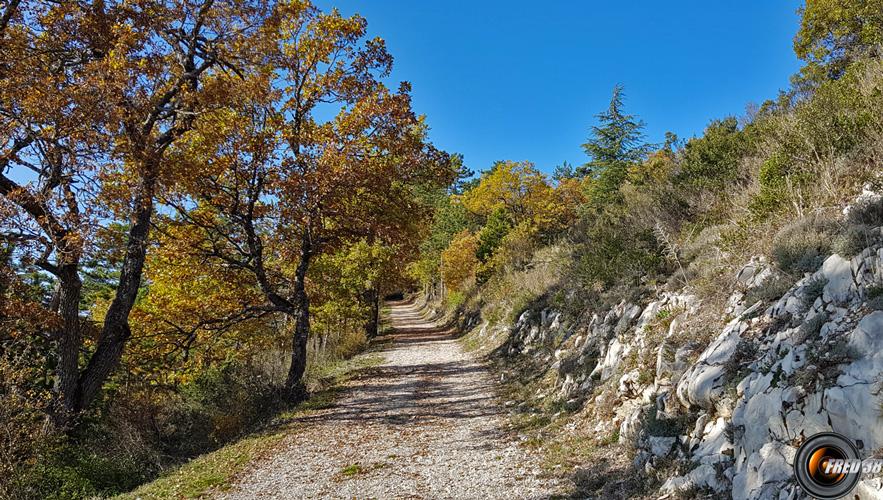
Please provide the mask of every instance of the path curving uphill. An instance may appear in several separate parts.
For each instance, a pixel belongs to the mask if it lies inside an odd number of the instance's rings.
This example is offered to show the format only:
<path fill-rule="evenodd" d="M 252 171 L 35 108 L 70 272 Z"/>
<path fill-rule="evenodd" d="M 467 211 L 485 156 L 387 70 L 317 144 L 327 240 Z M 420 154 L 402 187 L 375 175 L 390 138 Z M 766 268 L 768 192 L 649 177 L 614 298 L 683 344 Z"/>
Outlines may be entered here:
<path fill-rule="evenodd" d="M 223 497 L 231 499 L 276 498 L 478 499 L 483 498 L 514 499 L 548 497 L 556 491 L 555 482 L 540 477 L 536 459 L 514 443 L 503 430 L 505 416 L 493 391 L 495 383 L 485 367 L 463 351 L 453 332 L 426 320 L 412 303 L 391 303 L 392 340 L 381 353 L 387 359 L 376 374 L 352 382 L 333 407 L 301 417 L 275 453 L 244 474 Z"/>

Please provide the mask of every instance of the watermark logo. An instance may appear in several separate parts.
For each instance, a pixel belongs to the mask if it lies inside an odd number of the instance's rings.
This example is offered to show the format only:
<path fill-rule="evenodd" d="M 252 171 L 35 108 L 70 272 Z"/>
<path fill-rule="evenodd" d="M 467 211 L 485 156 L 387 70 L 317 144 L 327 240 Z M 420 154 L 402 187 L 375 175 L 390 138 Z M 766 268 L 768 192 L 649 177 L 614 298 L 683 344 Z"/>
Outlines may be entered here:
<path fill-rule="evenodd" d="M 798 484 L 808 494 L 821 500 L 841 498 L 851 492 L 860 480 L 862 473 L 879 473 L 883 462 L 876 459 L 861 460 L 854 444 L 844 436 L 831 432 L 827 432 L 813 435 L 803 443 L 797 451 L 794 462 L 794 471 Z"/>

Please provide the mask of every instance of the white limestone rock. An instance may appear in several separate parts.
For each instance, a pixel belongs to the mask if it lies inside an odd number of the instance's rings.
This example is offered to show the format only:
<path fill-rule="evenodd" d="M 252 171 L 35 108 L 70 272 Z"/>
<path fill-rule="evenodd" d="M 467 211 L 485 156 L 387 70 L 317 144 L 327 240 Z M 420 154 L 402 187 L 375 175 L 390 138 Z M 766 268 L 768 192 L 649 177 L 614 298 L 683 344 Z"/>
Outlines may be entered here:
<path fill-rule="evenodd" d="M 722 333 L 700 356 L 699 360 L 682 375 L 677 387 L 677 397 L 685 407 L 696 406 L 708 409 L 714 407 L 714 401 L 722 391 L 725 374 L 725 364 L 734 354 L 742 334 L 747 328 L 748 324 L 737 319 L 727 326 Z"/>
<path fill-rule="evenodd" d="M 661 457 L 665 457 L 671 454 L 677 442 L 677 437 L 669 437 L 649 436 L 647 440 L 649 448 L 649 452 L 654 456 Z"/>
<path fill-rule="evenodd" d="M 763 446 L 760 450 L 750 455 L 743 469 L 734 475 L 732 483 L 732 499 L 737 500 L 743 500 L 769 498 L 776 498 L 778 494 L 778 487 L 777 483 L 787 481 L 793 477 L 792 464 L 796 449 L 777 441 L 771 441 Z"/>
<path fill-rule="evenodd" d="M 827 284 L 825 285 L 822 298 L 827 303 L 843 304 L 849 301 L 853 291 L 852 267 L 849 261 L 837 255 L 833 255 L 824 261 L 821 271 L 821 275 L 827 280 Z"/>

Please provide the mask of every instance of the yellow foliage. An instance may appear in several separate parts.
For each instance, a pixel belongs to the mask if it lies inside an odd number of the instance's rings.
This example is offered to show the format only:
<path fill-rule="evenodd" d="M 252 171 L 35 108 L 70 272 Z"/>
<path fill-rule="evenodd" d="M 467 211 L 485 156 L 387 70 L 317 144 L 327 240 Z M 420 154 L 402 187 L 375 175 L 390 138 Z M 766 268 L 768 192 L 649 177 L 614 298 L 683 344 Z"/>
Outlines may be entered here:
<path fill-rule="evenodd" d="M 575 220 L 577 207 L 584 202 L 584 181 L 579 179 L 563 179 L 554 188 L 545 175 L 528 162 L 501 161 L 496 163 L 491 170 L 485 173 L 477 186 L 462 195 L 462 203 L 470 212 L 486 218 L 497 209 L 504 209 L 515 226 L 526 222 L 543 235 L 555 234 L 563 230 Z"/>
<path fill-rule="evenodd" d="M 448 247 L 442 253 L 442 278 L 446 287 L 451 290 L 462 290 L 474 280 L 479 261 L 476 255 L 479 242 L 478 235 L 465 230 L 455 236 Z"/>

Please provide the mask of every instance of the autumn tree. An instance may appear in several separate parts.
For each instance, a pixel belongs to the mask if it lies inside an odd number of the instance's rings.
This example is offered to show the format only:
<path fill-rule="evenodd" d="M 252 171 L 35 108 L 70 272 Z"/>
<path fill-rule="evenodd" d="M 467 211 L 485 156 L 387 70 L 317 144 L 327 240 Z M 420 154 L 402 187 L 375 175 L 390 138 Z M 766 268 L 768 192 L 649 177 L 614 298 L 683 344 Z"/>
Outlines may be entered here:
<path fill-rule="evenodd" d="M 499 218 L 504 214 L 511 226 L 525 225 L 542 238 L 549 239 L 560 233 L 574 220 L 578 206 L 583 202 L 583 180 L 576 178 L 561 178 L 555 187 L 545 175 L 528 162 L 501 161 L 497 163 L 488 171 L 482 175 L 477 185 L 464 193 L 461 198 L 464 207 L 477 216 L 484 222 L 499 226 L 499 221 L 491 221 L 494 217 Z"/>
<path fill-rule="evenodd" d="M 485 219 L 499 209 L 505 211 L 516 225 L 526 220 L 531 220 L 537 216 L 539 207 L 546 201 L 550 194 L 551 188 L 544 175 L 529 162 L 500 161 L 495 163 L 490 170 L 483 173 L 477 185 L 462 194 L 462 203 L 469 211 Z"/>
<path fill-rule="evenodd" d="M 205 174 L 187 179 L 165 201 L 176 210 L 176 219 L 169 223 L 198 227 L 190 246 L 211 265 L 234 268 L 245 276 L 243 283 L 261 292 L 261 301 L 247 305 L 248 311 L 280 313 L 293 322 L 291 341 L 292 361 L 285 386 L 293 395 L 300 392 L 310 328 L 309 270 L 316 258 L 356 238 L 387 244 L 410 238 L 422 213 L 413 188 L 423 183 L 448 182 L 452 176 L 447 157 L 425 142 L 425 125 L 411 110 L 408 84 L 403 83 L 397 92 L 390 91 L 381 81 L 390 72 L 392 60 L 380 39 L 364 40 L 366 23 L 360 16 L 344 18 L 336 11 L 325 13 L 306 2 L 278 4 L 257 43 L 266 66 L 244 76 L 241 89 L 231 94 L 231 108 L 200 117 L 196 133 L 180 151 L 179 160 L 205 166 Z M 321 120 L 333 110 L 337 113 L 331 119 Z"/>
<path fill-rule="evenodd" d="M 60 421 L 88 407 L 118 363 L 130 334 L 129 317 L 140 286 L 157 195 L 173 182 L 179 171 L 167 161 L 168 151 L 191 129 L 194 119 L 202 110 L 220 105 L 224 78 L 236 73 L 244 40 L 262 22 L 264 7 L 261 3 L 202 0 L 167 2 L 157 0 L 132 4 L 125 2 L 7 2 L 0 21 L 3 60 L 0 69 L 0 144 L 0 194 L 3 203 L 19 207 L 19 216 L 5 221 L 2 229 L 5 238 L 20 242 L 18 259 L 30 262 L 55 278 L 56 288 L 47 312 L 59 315 L 62 324 L 50 334 L 58 341 L 57 382 Z M 84 367 L 79 364 L 84 335 L 92 334 L 80 317 L 83 259 L 92 252 L 96 231 L 110 220 L 119 220 L 126 229 L 116 285 Z"/>
<path fill-rule="evenodd" d="M 441 254 L 441 273 L 443 282 L 448 289 L 455 291 L 461 290 L 467 285 L 474 280 L 479 261 L 476 255 L 479 244 L 478 235 L 465 230 L 455 236 L 448 247 Z"/>

